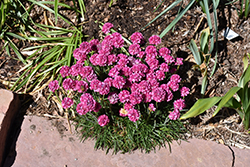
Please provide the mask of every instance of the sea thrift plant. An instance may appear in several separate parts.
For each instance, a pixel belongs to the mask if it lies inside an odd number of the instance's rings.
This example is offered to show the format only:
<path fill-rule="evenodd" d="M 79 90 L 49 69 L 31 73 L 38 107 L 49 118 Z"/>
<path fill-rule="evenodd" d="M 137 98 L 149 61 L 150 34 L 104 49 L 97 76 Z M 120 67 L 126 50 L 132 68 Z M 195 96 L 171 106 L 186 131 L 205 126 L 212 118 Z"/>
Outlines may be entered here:
<path fill-rule="evenodd" d="M 155 147 L 173 139 L 178 139 L 179 133 L 186 131 L 179 119 L 182 111 L 185 107 L 185 98 L 189 93 L 189 88 L 182 86 L 181 77 L 177 73 L 178 67 L 184 63 L 182 58 L 174 58 L 167 47 L 157 48 L 161 42 L 160 36 L 154 35 L 149 38 L 149 45 L 145 46 L 146 41 L 141 33 L 137 32 L 131 35 L 130 39 L 133 43 L 129 46 L 126 45 L 121 34 L 117 32 L 109 34 L 110 30 L 113 26 L 111 23 L 105 23 L 101 29 L 106 35 L 103 40 L 94 39 L 89 42 L 84 42 L 74 51 L 73 56 L 76 60 L 76 63 L 70 66 L 62 66 L 60 70 L 60 74 L 63 79 L 60 89 L 57 80 L 50 82 L 49 87 L 52 92 L 63 90 L 65 96 L 62 101 L 62 107 L 69 112 L 74 112 L 76 124 L 76 126 L 82 130 L 83 138 L 94 137 L 97 139 L 96 147 L 100 149 L 103 145 L 109 148 L 114 148 L 116 153 L 118 150 L 129 151 L 136 147 L 142 148 L 148 151 Z M 134 137 L 139 138 L 138 140 L 132 138 Z M 125 48 L 128 52 L 123 52 Z M 175 129 L 179 126 L 179 130 Z M 149 140 L 145 141 L 146 137 Z"/>

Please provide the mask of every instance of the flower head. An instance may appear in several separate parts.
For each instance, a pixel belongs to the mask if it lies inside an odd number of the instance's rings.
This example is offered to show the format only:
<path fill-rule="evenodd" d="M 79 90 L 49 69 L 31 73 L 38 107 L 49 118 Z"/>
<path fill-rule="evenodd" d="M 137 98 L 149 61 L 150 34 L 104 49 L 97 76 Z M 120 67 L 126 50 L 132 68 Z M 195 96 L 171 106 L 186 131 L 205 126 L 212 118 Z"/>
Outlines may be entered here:
<path fill-rule="evenodd" d="M 134 109 L 130 109 L 128 112 L 128 117 L 130 121 L 134 122 L 138 121 L 140 117 L 140 112 L 139 114 L 138 110 Z"/>
<path fill-rule="evenodd" d="M 181 92 L 181 96 L 184 97 L 188 95 L 190 90 L 190 89 L 186 87 L 182 87 L 180 90 Z"/>
<path fill-rule="evenodd" d="M 175 109 L 173 110 L 175 111 L 170 112 L 169 116 L 168 116 L 170 120 L 176 120 L 180 117 L 180 113 L 179 110 Z"/>
<path fill-rule="evenodd" d="M 155 35 L 151 36 L 149 39 L 149 43 L 155 45 L 157 45 L 161 43 L 161 38 L 159 36 Z"/>
<path fill-rule="evenodd" d="M 182 110 L 185 106 L 185 100 L 183 99 L 177 99 L 179 100 L 175 100 L 174 103 L 174 109 Z"/>
<path fill-rule="evenodd" d="M 135 55 L 140 53 L 141 49 L 139 44 L 133 44 L 129 46 L 129 52 L 131 55 Z"/>
<path fill-rule="evenodd" d="M 144 40 L 144 38 L 142 34 L 138 32 L 136 32 L 132 34 L 130 40 L 131 38 L 132 43 L 135 44 L 141 44 Z"/>
<path fill-rule="evenodd" d="M 117 93 L 113 92 L 111 93 L 110 93 L 108 97 L 110 104 L 114 104 L 118 103 L 119 97 Z"/>
<path fill-rule="evenodd" d="M 102 28 L 102 31 L 106 34 L 110 32 L 110 30 L 113 26 L 113 24 L 108 22 L 104 24 Z"/>
<path fill-rule="evenodd" d="M 73 101 L 71 98 L 67 97 L 65 97 L 62 101 L 62 106 L 65 110 L 66 109 L 72 106 L 74 102 Z"/>
<path fill-rule="evenodd" d="M 122 108 L 119 110 L 119 115 L 123 117 L 129 116 L 128 115 L 128 111 L 126 109 Z"/>
<path fill-rule="evenodd" d="M 56 92 L 54 91 L 59 89 L 59 85 L 57 80 L 53 80 L 55 81 L 51 81 L 48 86 L 49 86 L 49 88 L 52 92 Z"/>
<path fill-rule="evenodd" d="M 103 127 L 104 126 L 108 124 L 109 123 L 109 119 L 107 115 L 104 114 L 98 117 L 98 124 Z"/>
<path fill-rule="evenodd" d="M 156 109 L 153 103 L 150 103 L 148 109 L 151 111 L 155 111 Z"/>
<path fill-rule="evenodd" d="M 70 75 L 70 67 L 68 66 L 62 66 L 61 70 L 60 68 L 60 73 L 62 77 L 66 77 Z"/>

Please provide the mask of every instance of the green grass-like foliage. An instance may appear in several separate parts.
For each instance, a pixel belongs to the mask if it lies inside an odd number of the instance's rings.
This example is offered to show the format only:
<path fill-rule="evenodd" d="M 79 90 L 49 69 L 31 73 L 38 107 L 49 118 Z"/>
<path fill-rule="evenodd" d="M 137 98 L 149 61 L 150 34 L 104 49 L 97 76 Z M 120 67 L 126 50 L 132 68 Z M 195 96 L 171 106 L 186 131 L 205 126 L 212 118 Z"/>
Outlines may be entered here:
<path fill-rule="evenodd" d="M 181 139 L 183 133 L 188 132 L 181 121 L 175 121 L 169 120 L 167 116 L 169 114 L 165 111 L 161 111 L 157 110 L 157 115 L 153 114 L 149 115 L 142 115 L 142 117 L 148 117 L 148 120 L 141 119 L 135 123 L 126 118 L 121 117 L 117 115 L 113 115 L 113 121 L 109 123 L 109 125 L 102 127 L 99 125 L 95 117 L 97 116 L 87 113 L 84 117 L 78 116 L 74 119 L 77 131 L 80 132 L 82 141 L 89 139 L 95 139 L 95 149 L 106 149 L 106 154 L 112 149 L 113 153 L 117 154 L 120 150 L 123 153 L 130 152 L 136 149 L 140 149 L 145 151 L 147 153 L 154 150 L 154 152 L 157 148 L 166 147 L 167 143 L 171 152 L 170 143 L 174 140 Z M 119 113 L 118 109 L 117 111 L 109 114 Z"/>

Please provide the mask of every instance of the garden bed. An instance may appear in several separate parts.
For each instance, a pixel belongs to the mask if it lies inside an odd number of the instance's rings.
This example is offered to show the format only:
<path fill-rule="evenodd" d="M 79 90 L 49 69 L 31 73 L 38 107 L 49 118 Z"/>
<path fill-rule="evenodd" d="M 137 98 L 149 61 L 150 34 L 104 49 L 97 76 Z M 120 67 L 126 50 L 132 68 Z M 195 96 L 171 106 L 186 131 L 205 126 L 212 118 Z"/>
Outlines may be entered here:
<path fill-rule="evenodd" d="M 250 53 L 250 17 L 246 20 L 239 19 L 237 12 L 232 5 L 227 6 L 219 5 L 219 9 L 217 9 L 218 17 L 218 39 L 219 43 L 218 63 L 218 67 L 215 73 L 209 80 L 208 86 L 205 97 L 221 96 L 225 95 L 232 87 L 236 85 L 243 71 L 243 64 L 242 60 L 245 53 Z M 130 37 L 134 32 L 140 30 L 174 1 L 165 1 L 154 13 L 153 11 L 161 2 L 156 0 L 146 2 L 141 0 L 135 1 L 131 0 L 125 1 L 116 1 L 109 7 L 110 1 L 96 0 L 98 1 L 89 1 L 85 3 L 86 11 L 82 20 L 83 34 L 88 35 L 85 40 L 89 41 L 93 37 L 97 39 L 101 37 L 101 31 L 97 22 L 109 22 L 114 24 L 114 28 L 126 38 Z M 179 70 L 184 81 L 184 85 L 191 89 L 191 94 L 186 98 L 187 108 L 192 106 L 197 99 L 201 97 L 200 94 L 202 76 L 199 70 L 192 68 L 195 63 L 190 50 L 187 48 L 191 39 L 199 40 L 199 35 L 203 29 L 207 28 L 206 17 L 197 5 L 193 5 L 191 9 L 186 13 L 176 25 L 173 32 L 168 32 L 162 39 L 161 45 L 170 49 L 174 57 L 181 57 L 185 60 L 183 65 Z M 215 141 L 219 143 L 242 148 L 250 148 L 250 136 L 244 128 L 238 115 L 235 111 L 227 109 L 223 109 L 212 119 L 214 107 L 205 113 L 189 120 L 188 128 L 192 134 L 186 134 L 187 139 L 192 137 Z M 45 87 L 36 92 L 30 92 L 33 96 L 33 101 L 27 111 L 26 115 L 36 115 L 52 118 L 65 117 L 64 113 L 61 107 L 54 100 L 47 100 L 49 93 L 49 89 Z M 0 56 L 0 76 L 1 82 L 0 86 L 3 88 L 9 88 L 10 83 L 7 81 L 12 81 L 18 78 L 22 74 L 17 72 L 23 67 L 22 62 L 14 60 L 7 56 L 6 52 L 2 52 Z M 140 32 L 148 39 L 152 35 L 159 35 L 175 17 L 179 8 L 176 7 Z M 223 37 L 223 32 L 228 26 L 241 36 L 231 41 L 229 41 Z M 41 23 L 45 21 L 42 8 L 36 7 L 37 10 L 32 11 L 33 17 L 36 17 L 36 22 Z M 76 15 L 74 12 L 60 8 L 59 11 L 71 21 L 76 24 Z M 21 50 L 26 47 L 36 45 L 35 43 L 23 42 L 13 39 L 13 41 Z M 69 26 L 59 19 L 57 25 L 60 27 L 69 28 Z M 54 15 L 47 12 L 47 17 L 54 21 Z M 211 61 L 209 67 L 210 73 L 215 62 Z M 183 1 L 183 6 L 187 5 L 188 1 Z M 239 4 L 235 3 L 236 7 L 240 9 Z M 5 44 L 0 41 L 1 48 Z M 66 3 L 72 5 L 71 1 Z M 16 57 L 13 51 L 12 56 Z"/>

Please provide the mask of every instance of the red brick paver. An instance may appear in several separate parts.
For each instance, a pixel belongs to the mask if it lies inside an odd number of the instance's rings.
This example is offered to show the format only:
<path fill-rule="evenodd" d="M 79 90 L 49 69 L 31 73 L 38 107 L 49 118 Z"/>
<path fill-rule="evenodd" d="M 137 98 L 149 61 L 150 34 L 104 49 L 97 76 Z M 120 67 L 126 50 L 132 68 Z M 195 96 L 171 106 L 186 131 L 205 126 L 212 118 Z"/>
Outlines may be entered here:
<path fill-rule="evenodd" d="M 3 165 L 3 161 L 5 158 L 6 144 L 8 139 L 11 132 L 11 128 L 14 120 L 18 111 L 19 107 L 19 100 L 16 94 L 15 94 L 10 91 L 2 89 L 0 89 L 0 167 L 2 163 Z"/>
<path fill-rule="evenodd" d="M 181 145 L 177 145 L 175 141 L 172 145 L 172 153 L 170 153 L 168 149 L 163 148 L 154 152 L 147 154 L 143 153 L 139 150 L 134 151 L 132 154 L 121 154 L 113 155 L 110 153 L 106 155 L 104 151 L 100 150 L 94 151 L 94 141 L 87 141 L 81 144 L 75 134 L 70 134 L 65 120 L 49 120 L 45 118 L 33 116 L 26 116 L 22 125 L 20 134 L 16 144 L 16 157 L 14 153 L 9 154 L 15 157 L 15 161 L 11 161 L 11 157 L 7 157 L 6 166 L 21 167 L 71 167 L 186 167 L 229 167 L 233 164 L 237 167 L 245 167 L 250 165 L 250 150 L 243 150 L 236 148 L 232 148 L 232 152 L 229 147 L 215 143 L 215 142 L 196 139 L 192 139 L 188 142 L 181 142 Z"/>

